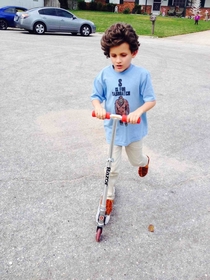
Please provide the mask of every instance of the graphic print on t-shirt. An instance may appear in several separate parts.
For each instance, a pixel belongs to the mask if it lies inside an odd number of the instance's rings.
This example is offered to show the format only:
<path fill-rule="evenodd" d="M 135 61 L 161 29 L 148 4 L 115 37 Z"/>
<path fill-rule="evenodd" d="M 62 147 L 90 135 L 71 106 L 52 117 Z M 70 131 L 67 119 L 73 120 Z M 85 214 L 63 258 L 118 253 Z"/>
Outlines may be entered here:
<path fill-rule="evenodd" d="M 112 92 L 112 95 L 117 96 L 119 96 L 117 100 L 115 102 L 115 110 L 116 114 L 123 115 L 128 115 L 130 111 L 129 108 L 129 104 L 128 100 L 123 97 L 123 96 L 130 95 L 130 91 L 126 91 L 126 88 L 122 86 L 122 79 L 119 79 L 118 82 L 118 87 L 115 88 L 115 92 Z M 121 120 L 120 122 L 121 126 L 123 123 Z M 127 123 L 124 124 L 127 125 Z"/>

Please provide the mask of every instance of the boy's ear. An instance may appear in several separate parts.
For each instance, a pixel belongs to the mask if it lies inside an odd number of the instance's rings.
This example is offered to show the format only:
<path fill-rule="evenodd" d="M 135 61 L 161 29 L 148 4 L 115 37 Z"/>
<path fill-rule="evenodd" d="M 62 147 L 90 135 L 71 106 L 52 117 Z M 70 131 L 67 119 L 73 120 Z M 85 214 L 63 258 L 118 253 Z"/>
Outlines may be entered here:
<path fill-rule="evenodd" d="M 138 51 L 139 50 L 137 50 L 133 52 L 132 55 L 133 58 L 137 55 Z"/>

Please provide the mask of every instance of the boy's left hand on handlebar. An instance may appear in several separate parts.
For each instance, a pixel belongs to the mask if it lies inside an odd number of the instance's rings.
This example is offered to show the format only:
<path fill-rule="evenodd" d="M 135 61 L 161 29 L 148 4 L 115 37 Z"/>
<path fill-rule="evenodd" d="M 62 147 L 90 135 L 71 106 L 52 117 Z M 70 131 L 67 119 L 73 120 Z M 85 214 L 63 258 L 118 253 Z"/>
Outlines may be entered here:
<path fill-rule="evenodd" d="M 138 114 L 134 112 L 130 113 L 127 117 L 127 121 L 132 124 L 136 124 L 138 121 L 141 115 Z"/>

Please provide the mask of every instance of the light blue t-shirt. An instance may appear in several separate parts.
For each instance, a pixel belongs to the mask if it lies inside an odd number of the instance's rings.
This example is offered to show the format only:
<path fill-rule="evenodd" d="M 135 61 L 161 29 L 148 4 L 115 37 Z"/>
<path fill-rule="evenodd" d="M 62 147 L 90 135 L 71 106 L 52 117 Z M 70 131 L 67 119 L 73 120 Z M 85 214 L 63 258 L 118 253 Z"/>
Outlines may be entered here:
<path fill-rule="evenodd" d="M 134 111 L 146 102 L 155 100 L 154 92 L 149 72 L 145 69 L 131 64 L 128 69 L 122 72 L 116 72 L 111 65 L 103 69 L 97 76 L 94 81 L 93 87 L 93 91 L 91 96 L 91 100 L 98 99 L 102 104 L 104 101 L 104 107 L 106 111 L 113 114 L 128 115 L 129 113 Z M 122 146 L 126 146 L 133 142 L 141 140 L 148 132 L 146 113 L 142 114 L 140 124 L 133 124 L 118 122 L 117 127 L 115 141 L 115 145 Z M 109 144 L 111 142 L 112 128 L 113 120 L 104 120 L 104 126 L 106 134 L 106 139 Z"/>

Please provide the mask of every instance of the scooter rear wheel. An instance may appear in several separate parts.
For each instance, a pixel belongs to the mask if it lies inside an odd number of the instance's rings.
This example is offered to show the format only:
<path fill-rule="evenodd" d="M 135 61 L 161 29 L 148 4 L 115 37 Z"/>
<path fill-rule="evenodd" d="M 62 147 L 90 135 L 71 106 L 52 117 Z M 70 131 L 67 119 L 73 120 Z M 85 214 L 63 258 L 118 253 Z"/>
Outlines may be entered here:
<path fill-rule="evenodd" d="M 100 240 L 102 232 L 102 228 L 100 227 L 98 227 L 96 231 L 96 241 L 99 242 L 100 242 Z"/>

